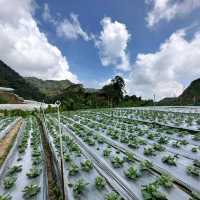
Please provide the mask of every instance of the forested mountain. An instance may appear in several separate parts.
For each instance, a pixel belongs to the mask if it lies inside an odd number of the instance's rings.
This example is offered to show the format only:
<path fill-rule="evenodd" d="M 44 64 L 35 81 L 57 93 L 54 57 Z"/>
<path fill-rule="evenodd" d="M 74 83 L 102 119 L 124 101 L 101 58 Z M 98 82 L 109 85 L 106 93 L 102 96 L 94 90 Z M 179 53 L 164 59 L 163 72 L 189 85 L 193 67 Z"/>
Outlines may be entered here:
<path fill-rule="evenodd" d="M 58 81 L 52 80 L 43 80 L 33 77 L 25 77 L 25 80 L 32 85 L 38 88 L 40 92 L 46 95 L 47 96 L 55 96 L 60 94 L 66 89 L 73 84 L 73 83 L 68 80 L 62 80 Z"/>
<path fill-rule="evenodd" d="M 27 83 L 25 79 L 2 61 L 0 59 L 0 87 L 9 87 L 15 89 L 15 93 L 22 97 L 26 99 L 38 100 L 42 100 L 44 97 L 44 95 L 39 91 L 37 87 L 35 87 L 29 83 Z"/>
<path fill-rule="evenodd" d="M 178 98 L 178 101 L 181 103 L 188 104 L 186 105 L 191 104 L 196 104 L 200 105 L 200 79 L 197 79 L 191 82 L 191 83 Z"/>
<path fill-rule="evenodd" d="M 192 81 L 190 85 L 186 88 L 180 96 L 176 98 L 165 98 L 158 102 L 158 105 L 200 105 L 200 79 L 195 79 L 197 80 Z"/>

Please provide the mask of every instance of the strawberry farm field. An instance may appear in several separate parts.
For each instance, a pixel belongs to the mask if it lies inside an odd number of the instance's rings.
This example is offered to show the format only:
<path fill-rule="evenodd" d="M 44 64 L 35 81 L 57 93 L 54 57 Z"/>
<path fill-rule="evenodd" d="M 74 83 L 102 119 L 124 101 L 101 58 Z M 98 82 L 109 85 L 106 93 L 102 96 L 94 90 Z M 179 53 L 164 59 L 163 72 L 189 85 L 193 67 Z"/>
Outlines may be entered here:
<path fill-rule="evenodd" d="M 38 112 L 38 116 L 32 116 L 24 118 L 17 117 L 9 118 L 2 117 L 0 121 L 0 131 L 7 130 L 9 126 L 14 126 L 18 119 L 22 121 L 18 133 L 6 158 L 0 169 L 0 200 L 15 199 L 36 199 L 40 200 L 44 199 L 91 200 L 163 200 L 200 200 L 200 114 L 198 108 L 168 107 L 160 107 L 148 108 L 87 110 L 72 112 L 62 112 L 60 115 L 60 125 L 57 113 L 43 114 Z M 50 195 L 49 172 L 47 151 L 50 156 L 51 170 L 53 175 L 53 179 L 57 186 L 58 193 L 57 197 L 51 198 Z M 5 133 L 1 140 L 3 140 L 10 131 L 4 131 Z"/>

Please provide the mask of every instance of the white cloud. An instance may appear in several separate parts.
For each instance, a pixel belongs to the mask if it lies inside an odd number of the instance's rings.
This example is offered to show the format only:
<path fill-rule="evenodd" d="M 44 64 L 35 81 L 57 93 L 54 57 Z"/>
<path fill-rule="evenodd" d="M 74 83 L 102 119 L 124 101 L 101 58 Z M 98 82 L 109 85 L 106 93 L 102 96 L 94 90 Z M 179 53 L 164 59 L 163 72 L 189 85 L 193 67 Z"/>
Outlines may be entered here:
<path fill-rule="evenodd" d="M 124 70 L 124 71 L 129 70 L 130 65 L 129 62 L 129 57 L 126 52 L 129 39 L 131 38 L 131 36 L 128 32 L 126 25 L 117 21 L 112 22 L 111 18 L 107 17 L 106 17 L 102 19 L 101 24 L 103 29 L 101 32 L 99 37 L 95 42 L 100 51 L 100 58 L 103 66 L 115 65 L 117 69 Z"/>
<path fill-rule="evenodd" d="M 163 20 L 169 21 L 175 18 L 176 17 L 180 17 L 190 13 L 195 9 L 199 7 L 200 7 L 200 1 L 198 0 L 155 0 L 146 0 L 146 2 L 152 6 L 152 10 L 148 13 L 148 15 L 146 19 L 148 23 L 148 26 L 151 27 L 158 23 L 159 21 L 165 19 Z"/>
<path fill-rule="evenodd" d="M 45 3 L 44 6 L 44 10 L 42 14 L 43 20 L 51 23 L 55 25 L 57 24 L 57 22 L 52 16 L 50 12 L 50 11 L 49 7 L 47 3 Z"/>
<path fill-rule="evenodd" d="M 76 75 L 72 74 L 69 69 L 69 65 L 65 56 L 63 56 L 59 49 L 55 45 L 50 44 L 45 34 L 40 31 L 38 27 L 36 22 L 33 17 L 33 7 L 34 1 L 30 0 L 15 0 L 9 1 L 5 0 L 1 0 L 0 5 L 0 58 L 9 65 L 15 70 L 21 74 L 25 76 L 35 76 L 44 79 L 68 79 L 74 82 L 78 82 Z"/>
<path fill-rule="evenodd" d="M 56 29 L 58 36 L 63 37 L 67 39 L 78 39 L 80 37 L 84 39 L 85 41 L 89 41 L 90 39 L 90 38 L 87 33 L 83 30 L 78 19 L 78 15 L 71 13 L 70 15 L 70 19 L 65 19 L 57 25 Z"/>
<path fill-rule="evenodd" d="M 186 83 L 187 85 L 193 80 L 200 77 L 200 32 L 196 32 L 191 40 L 186 39 L 186 30 L 179 30 L 171 35 L 170 38 L 163 43 L 158 51 L 154 53 L 144 54 L 139 54 L 132 70 L 128 78 L 127 83 L 128 92 L 133 93 L 146 98 L 152 98 L 154 93 L 158 99 L 165 97 L 171 97 L 175 96 L 180 95 L 184 88 Z"/>

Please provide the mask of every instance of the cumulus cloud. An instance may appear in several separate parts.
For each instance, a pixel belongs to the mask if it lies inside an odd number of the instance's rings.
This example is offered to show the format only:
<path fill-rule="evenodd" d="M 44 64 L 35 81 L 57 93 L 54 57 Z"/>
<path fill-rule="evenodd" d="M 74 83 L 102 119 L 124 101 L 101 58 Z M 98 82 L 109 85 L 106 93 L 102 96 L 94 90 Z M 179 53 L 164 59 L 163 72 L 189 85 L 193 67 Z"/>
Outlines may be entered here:
<path fill-rule="evenodd" d="M 139 54 L 135 63 L 133 69 L 130 74 L 127 81 L 127 88 L 129 93 L 135 93 L 140 96 L 147 98 L 152 98 L 154 93 L 158 99 L 165 97 L 171 97 L 176 96 L 181 94 L 185 85 L 190 83 L 193 79 L 199 78 L 200 74 L 200 32 L 196 32 L 192 38 L 193 39 L 187 40 L 187 35 L 185 30 L 179 30 L 171 35 L 170 38 L 163 43 L 158 51 L 154 53 L 143 54 Z"/>
<path fill-rule="evenodd" d="M 98 48 L 99 48 L 100 54 L 100 58 L 103 66 L 115 65 L 117 69 L 124 70 L 124 71 L 129 70 L 130 65 L 129 61 L 129 57 L 127 53 L 127 48 L 128 42 L 131 37 L 131 36 L 128 31 L 126 25 L 117 21 L 113 21 L 108 17 L 104 17 L 101 22 L 102 28 L 99 38 L 96 39 L 95 43 Z"/>
<path fill-rule="evenodd" d="M 200 7 L 200 1 L 198 0 L 181 0 L 183 1 L 177 0 L 146 0 L 146 3 L 153 7 L 152 8 L 150 12 L 149 12 L 146 19 L 149 27 L 151 27 L 158 23 L 160 20 L 164 20 L 169 21 L 175 18 L 176 17 L 180 17 L 190 13 L 197 8 Z"/>
<path fill-rule="evenodd" d="M 56 29 L 58 36 L 63 37 L 67 39 L 78 39 L 80 37 L 84 39 L 85 41 L 89 41 L 90 39 L 89 35 L 83 30 L 81 26 L 77 15 L 73 13 L 70 14 L 70 19 L 65 19 L 58 24 Z"/>
<path fill-rule="evenodd" d="M 50 44 L 45 34 L 40 31 L 35 20 L 34 21 L 33 14 L 34 9 L 33 5 L 34 1 L 30 0 L 12 0 L 14 1 L 1 0 L 0 3 L 0 53 L 0 59 L 7 63 L 8 65 L 12 66 L 14 70 L 25 76 L 35 76 L 44 79 L 68 79 L 74 82 L 78 82 L 76 75 L 70 72 L 69 65 L 66 57 L 62 55 L 61 51 L 54 45 Z"/>

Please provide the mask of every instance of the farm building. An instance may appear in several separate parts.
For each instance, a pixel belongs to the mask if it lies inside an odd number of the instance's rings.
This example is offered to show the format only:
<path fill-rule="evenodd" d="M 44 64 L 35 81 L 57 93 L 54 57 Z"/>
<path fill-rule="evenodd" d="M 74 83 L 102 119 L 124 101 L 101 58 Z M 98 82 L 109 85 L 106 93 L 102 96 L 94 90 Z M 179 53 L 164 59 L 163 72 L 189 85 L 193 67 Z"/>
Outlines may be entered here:
<path fill-rule="evenodd" d="M 3 104 L 8 103 L 12 104 L 19 103 L 23 103 L 24 101 L 25 100 L 21 97 L 20 97 L 14 93 L 14 89 L 13 88 L 1 87 L 0 88 L 0 103 Z"/>

